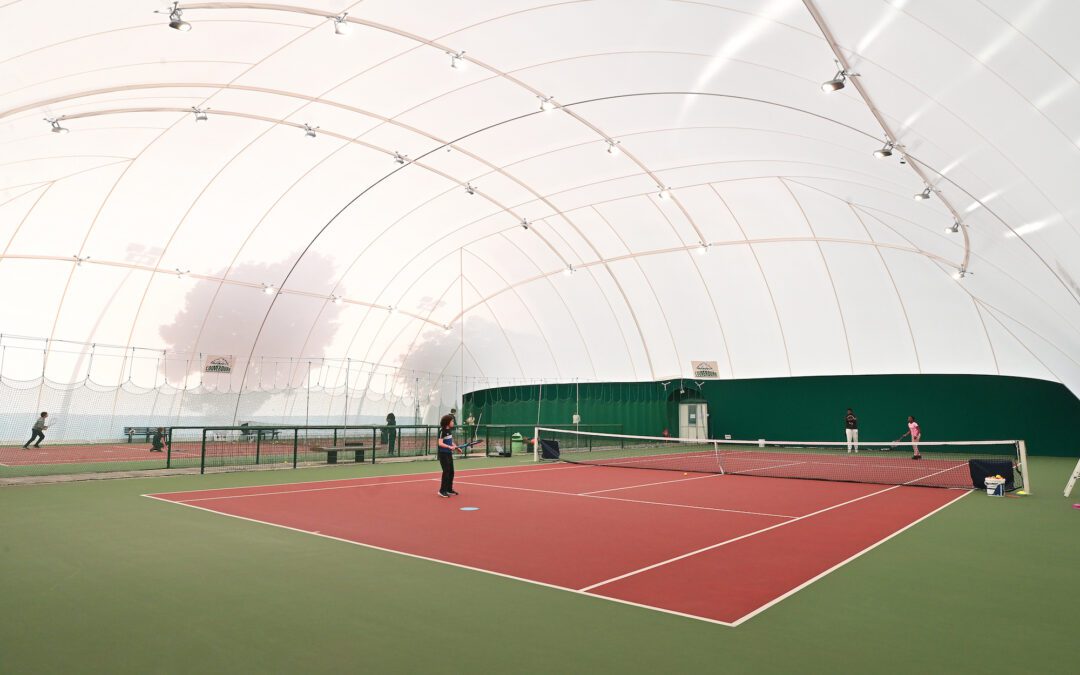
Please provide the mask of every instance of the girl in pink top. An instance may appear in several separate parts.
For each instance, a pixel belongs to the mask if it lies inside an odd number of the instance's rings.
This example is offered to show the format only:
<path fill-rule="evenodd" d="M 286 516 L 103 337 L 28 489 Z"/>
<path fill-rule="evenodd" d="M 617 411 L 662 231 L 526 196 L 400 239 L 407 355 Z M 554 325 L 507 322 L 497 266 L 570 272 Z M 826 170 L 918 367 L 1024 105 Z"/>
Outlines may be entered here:
<path fill-rule="evenodd" d="M 918 443 L 921 438 L 921 430 L 919 425 L 913 416 L 908 416 L 907 423 L 909 431 L 904 434 L 900 437 L 902 439 L 910 435 L 912 441 L 913 455 L 912 460 L 918 460 L 922 458 L 919 450 Z"/>

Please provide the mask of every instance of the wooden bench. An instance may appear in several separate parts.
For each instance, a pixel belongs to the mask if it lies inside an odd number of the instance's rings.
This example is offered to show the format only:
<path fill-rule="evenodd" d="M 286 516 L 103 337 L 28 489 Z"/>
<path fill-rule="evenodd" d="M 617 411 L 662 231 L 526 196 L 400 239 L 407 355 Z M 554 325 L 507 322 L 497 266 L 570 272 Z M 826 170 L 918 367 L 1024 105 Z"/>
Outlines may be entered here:
<path fill-rule="evenodd" d="M 150 442 L 151 438 L 157 431 L 158 427 L 139 427 L 124 427 L 123 432 L 127 437 L 127 442 L 132 444 L 134 436 L 143 436 L 146 442 Z"/>
<path fill-rule="evenodd" d="M 331 446 L 321 446 L 312 448 L 312 452 L 327 453 L 327 464 L 336 464 L 338 461 L 338 452 L 354 452 L 354 460 L 357 464 L 363 462 L 365 457 L 365 450 L 366 446 L 362 444 L 347 444 L 349 445 Z"/>

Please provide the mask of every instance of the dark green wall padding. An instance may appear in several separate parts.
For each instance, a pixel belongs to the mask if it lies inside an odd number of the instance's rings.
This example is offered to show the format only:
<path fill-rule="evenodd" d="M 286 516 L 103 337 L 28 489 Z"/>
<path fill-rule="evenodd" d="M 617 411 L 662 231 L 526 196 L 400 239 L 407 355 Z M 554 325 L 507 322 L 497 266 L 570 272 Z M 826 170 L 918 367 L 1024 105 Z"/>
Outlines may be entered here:
<path fill-rule="evenodd" d="M 1075 456 L 1080 452 L 1080 401 L 1061 383 L 1018 377 L 975 375 L 868 375 L 864 376 L 828 376 L 706 381 L 699 388 L 709 404 L 709 434 L 715 438 L 753 439 L 762 438 L 799 441 L 844 441 L 843 418 L 847 407 L 853 407 L 859 419 L 861 441 L 889 441 L 906 432 L 906 416 L 914 415 L 922 427 L 924 441 L 1025 439 L 1029 454 Z M 465 396 L 465 409 L 490 424 L 568 425 L 577 406 L 583 424 L 620 424 L 624 434 L 659 435 L 666 426 L 676 435 L 677 431 L 669 422 L 668 399 L 682 387 L 697 389 L 693 379 L 674 380 L 665 388 L 661 382 L 541 385 L 529 385 L 481 390 Z"/>

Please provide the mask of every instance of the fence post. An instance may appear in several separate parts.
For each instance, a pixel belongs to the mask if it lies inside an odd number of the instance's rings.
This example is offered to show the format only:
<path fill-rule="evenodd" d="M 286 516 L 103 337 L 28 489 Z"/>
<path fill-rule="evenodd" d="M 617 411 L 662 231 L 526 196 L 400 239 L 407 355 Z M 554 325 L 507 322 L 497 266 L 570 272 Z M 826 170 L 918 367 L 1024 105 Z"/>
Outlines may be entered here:
<path fill-rule="evenodd" d="M 256 465 L 260 464 L 261 440 L 262 434 L 262 430 L 257 430 L 256 433 L 257 436 L 256 441 L 256 446 L 255 463 Z"/>
<path fill-rule="evenodd" d="M 207 430 L 205 427 L 202 431 L 201 449 L 200 456 L 200 474 L 205 474 L 206 447 L 206 442 Z"/>
<path fill-rule="evenodd" d="M 378 429 L 373 427 L 371 430 L 372 432 L 372 464 L 375 464 L 376 447 L 376 443 L 378 439 L 379 431 Z"/>
<path fill-rule="evenodd" d="M 172 428 L 167 428 L 166 441 L 167 450 L 166 461 L 166 467 L 167 469 L 171 468 L 171 461 L 172 439 Z"/>
<path fill-rule="evenodd" d="M 294 427 L 293 452 L 293 461 L 292 466 L 294 469 L 297 468 L 298 440 L 299 429 Z"/>

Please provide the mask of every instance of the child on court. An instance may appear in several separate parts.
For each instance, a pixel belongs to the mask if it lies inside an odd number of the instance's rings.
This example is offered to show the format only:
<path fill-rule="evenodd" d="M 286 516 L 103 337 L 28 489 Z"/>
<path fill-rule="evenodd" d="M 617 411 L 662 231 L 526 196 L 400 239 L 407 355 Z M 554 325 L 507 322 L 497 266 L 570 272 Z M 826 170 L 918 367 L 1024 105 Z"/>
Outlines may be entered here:
<path fill-rule="evenodd" d="M 453 489 L 454 469 L 453 452 L 462 452 L 454 442 L 453 433 L 455 422 L 453 415 L 444 415 L 440 421 L 440 426 L 437 455 L 442 469 L 442 475 L 439 496 L 445 498 L 460 494 Z"/>
<path fill-rule="evenodd" d="M 913 455 L 912 460 L 920 460 L 921 456 L 918 443 L 921 438 L 921 430 L 919 425 L 913 416 L 908 416 L 907 421 L 908 431 L 899 438 L 902 439 L 910 435 L 912 441 Z"/>
<path fill-rule="evenodd" d="M 23 448 L 28 449 L 30 444 L 36 442 L 33 447 L 38 448 L 45 437 L 44 431 L 48 429 L 47 419 L 48 417 L 48 412 L 41 412 L 39 417 L 32 427 L 32 435 L 29 441 L 24 444 Z"/>

